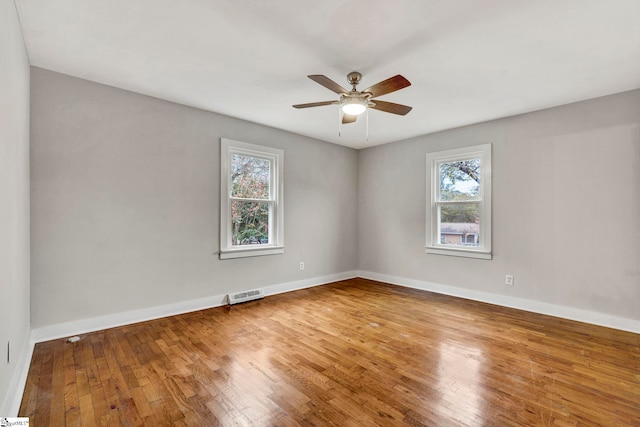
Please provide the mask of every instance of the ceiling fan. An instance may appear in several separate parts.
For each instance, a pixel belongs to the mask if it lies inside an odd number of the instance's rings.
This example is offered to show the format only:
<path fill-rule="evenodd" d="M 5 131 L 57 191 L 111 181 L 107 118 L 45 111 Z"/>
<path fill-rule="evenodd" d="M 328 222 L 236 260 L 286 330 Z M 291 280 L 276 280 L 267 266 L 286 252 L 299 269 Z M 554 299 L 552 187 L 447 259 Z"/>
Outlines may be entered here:
<path fill-rule="evenodd" d="M 369 108 L 399 115 L 405 115 L 411 111 L 412 107 L 385 101 L 378 100 L 373 98 L 380 96 L 402 89 L 412 84 L 400 74 L 380 82 L 362 91 L 358 91 L 356 87 L 360 82 L 362 74 L 354 71 L 347 75 L 347 80 L 352 87 L 351 91 L 346 89 L 324 75 L 309 75 L 308 77 L 317 83 L 340 95 L 340 99 L 335 101 L 327 101 L 293 105 L 294 108 L 305 108 L 329 105 L 340 105 L 343 113 L 342 118 L 342 124 L 352 123 L 356 121 L 357 117 Z"/>

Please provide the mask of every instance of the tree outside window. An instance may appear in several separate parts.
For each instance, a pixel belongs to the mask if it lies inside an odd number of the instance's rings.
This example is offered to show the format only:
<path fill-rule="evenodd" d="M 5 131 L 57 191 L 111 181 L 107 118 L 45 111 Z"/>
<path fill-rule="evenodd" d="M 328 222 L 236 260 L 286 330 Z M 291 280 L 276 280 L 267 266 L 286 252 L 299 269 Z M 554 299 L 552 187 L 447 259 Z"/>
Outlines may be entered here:
<path fill-rule="evenodd" d="M 246 155 L 235 154 L 231 156 L 231 209 L 232 233 L 232 245 L 263 244 L 269 244 L 269 222 L 271 206 L 270 187 L 270 180 L 271 162 L 267 159 L 263 159 Z"/>

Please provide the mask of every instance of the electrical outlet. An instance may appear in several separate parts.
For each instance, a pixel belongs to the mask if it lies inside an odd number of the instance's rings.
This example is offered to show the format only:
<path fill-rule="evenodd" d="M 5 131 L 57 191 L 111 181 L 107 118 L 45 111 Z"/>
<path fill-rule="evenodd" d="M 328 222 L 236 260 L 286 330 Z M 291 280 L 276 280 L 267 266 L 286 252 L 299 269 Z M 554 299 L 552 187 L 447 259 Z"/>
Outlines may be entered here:
<path fill-rule="evenodd" d="M 300 262 L 299 264 L 299 268 L 300 270 L 304 270 L 305 268 L 305 264 L 304 262 Z"/>
<path fill-rule="evenodd" d="M 512 275 L 506 275 L 505 281 L 505 285 L 512 286 L 514 285 L 514 276 Z"/>

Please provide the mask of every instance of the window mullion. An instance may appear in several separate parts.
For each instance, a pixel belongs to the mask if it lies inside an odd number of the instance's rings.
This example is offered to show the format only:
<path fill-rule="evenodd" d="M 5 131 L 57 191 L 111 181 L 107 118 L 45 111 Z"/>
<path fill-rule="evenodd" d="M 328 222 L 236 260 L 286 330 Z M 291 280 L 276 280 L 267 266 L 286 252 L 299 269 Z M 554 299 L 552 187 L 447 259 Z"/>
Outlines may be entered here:
<path fill-rule="evenodd" d="M 271 203 L 271 204 L 275 203 L 275 199 L 266 199 L 252 198 L 232 197 L 230 195 L 229 200 L 232 201 L 243 201 L 250 202 Z"/>
<path fill-rule="evenodd" d="M 482 198 L 477 200 L 449 200 L 443 201 L 445 200 L 439 201 L 435 201 L 434 203 L 442 205 L 446 205 L 465 204 L 477 203 L 481 203 L 483 202 Z"/>

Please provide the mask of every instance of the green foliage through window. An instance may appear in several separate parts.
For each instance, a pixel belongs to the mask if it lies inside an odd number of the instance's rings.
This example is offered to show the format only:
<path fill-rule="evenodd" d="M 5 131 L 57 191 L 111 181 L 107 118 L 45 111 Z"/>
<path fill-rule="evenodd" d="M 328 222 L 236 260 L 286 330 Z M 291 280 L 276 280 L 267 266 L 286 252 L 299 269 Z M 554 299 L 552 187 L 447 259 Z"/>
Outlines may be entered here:
<path fill-rule="evenodd" d="M 479 204 L 475 203 L 462 203 L 464 204 L 446 205 L 441 207 L 441 212 L 440 221 L 443 223 L 474 223 L 478 221 L 480 213 Z"/>
<path fill-rule="evenodd" d="M 234 154 L 231 157 L 231 195 L 232 245 L 269 244 L 270 193 L 271 164 L 269 160 L 251 156 Z"/>
<path fill-rule="evenodd" d="M 462 160 L 439 163 L 439 200 L 446 203 L 440 204 L 439 217 L 441 237 L 441 243 L 446 244 L 478 246 L 479 242 L 477 229 L 480 217 L 480 175 L 481 162 L 479 158 L 473 158 Z M 468 238 L 473 235 L 473 239 Z"/>

